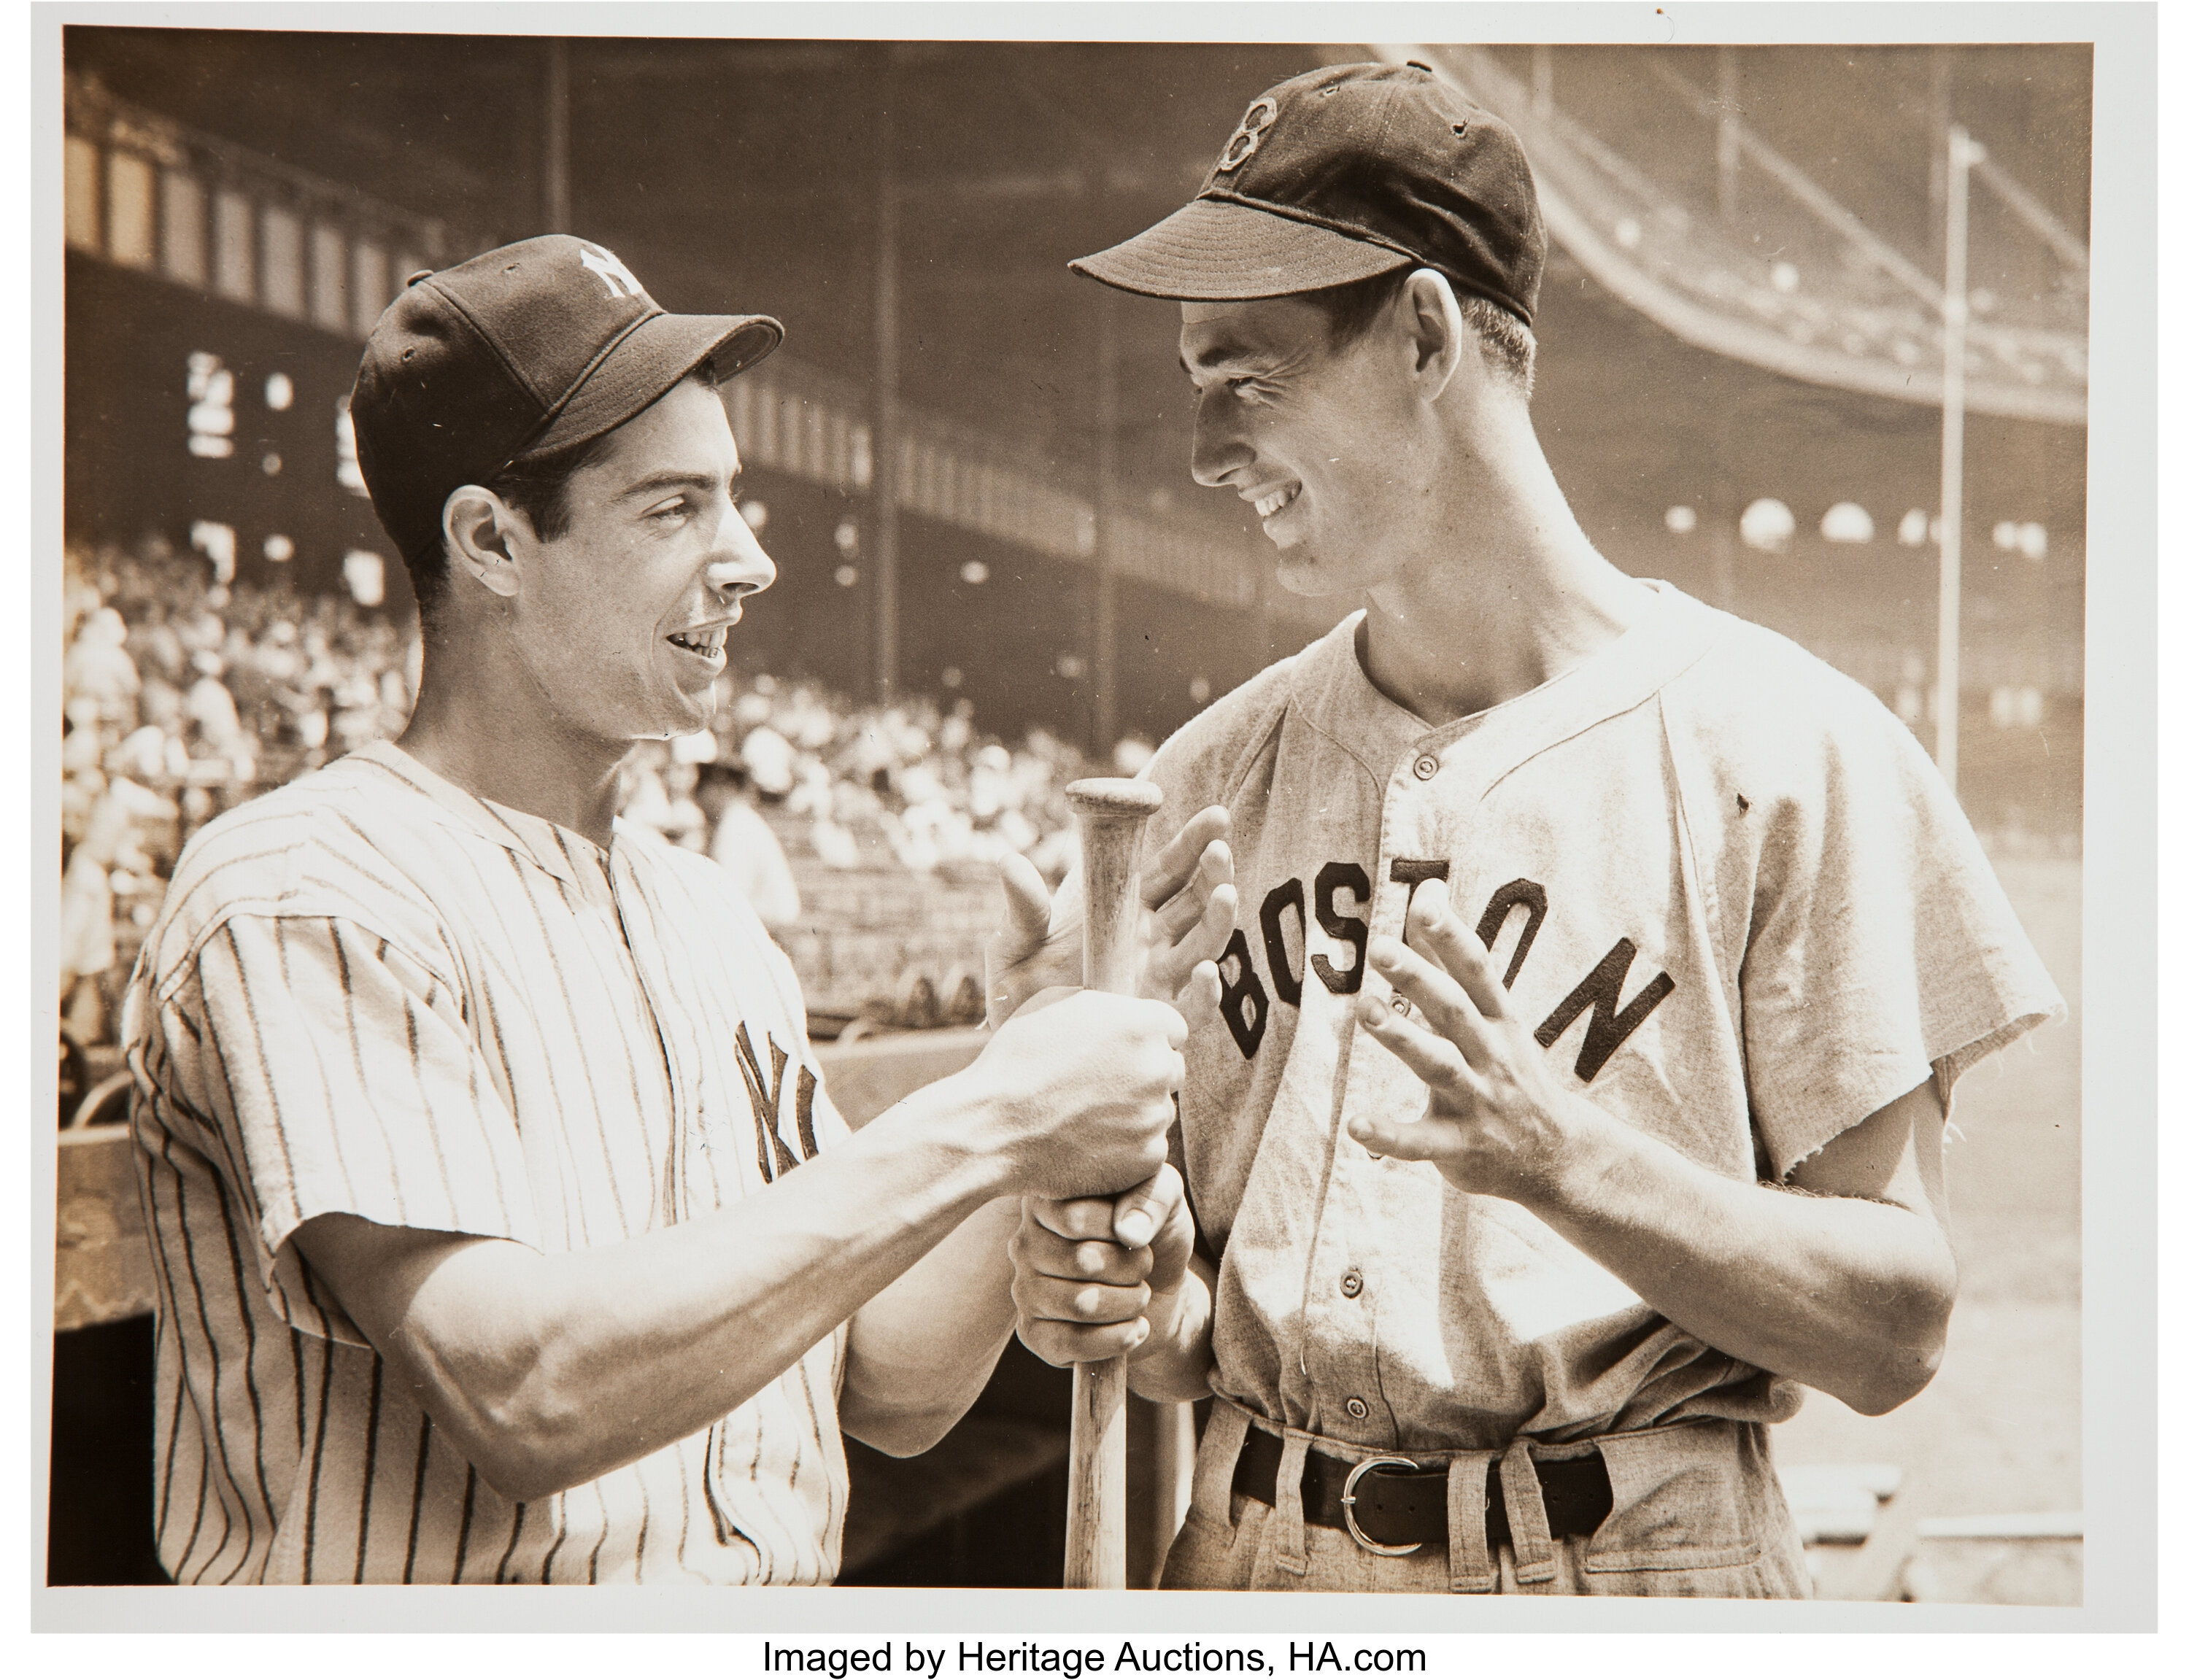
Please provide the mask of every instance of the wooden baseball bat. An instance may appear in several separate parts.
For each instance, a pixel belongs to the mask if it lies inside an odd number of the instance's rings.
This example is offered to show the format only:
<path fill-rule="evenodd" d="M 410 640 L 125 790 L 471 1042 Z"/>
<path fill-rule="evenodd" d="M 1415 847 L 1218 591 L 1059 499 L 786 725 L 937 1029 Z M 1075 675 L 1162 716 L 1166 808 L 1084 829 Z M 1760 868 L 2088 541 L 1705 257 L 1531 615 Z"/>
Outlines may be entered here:
<path fill-rule="evenodd" d="M 1144 824 L 1162 803 L 1162 791 L 1149 782 L 1118 778 L 1092 778 L 1073 781 L 1066 789 L 1079 826 L 1085 905 L 1083 984 L 1088 989 L 1128 995 L 1135 993 L 1140 900 L 1139 851 Z M 1064 1585 L 1067 1588 L 1123 1589 L 1126 1581 L 1126 1359 L 1121 1356 L 1074 1366 Z"/>

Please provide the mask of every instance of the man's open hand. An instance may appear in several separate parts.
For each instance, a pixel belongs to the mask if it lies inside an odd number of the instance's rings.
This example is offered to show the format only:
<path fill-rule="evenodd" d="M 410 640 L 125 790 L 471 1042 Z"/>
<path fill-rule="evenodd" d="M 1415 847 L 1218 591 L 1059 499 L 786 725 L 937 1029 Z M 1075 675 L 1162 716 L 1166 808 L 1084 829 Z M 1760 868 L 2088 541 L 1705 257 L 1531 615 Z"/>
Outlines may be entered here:
<path fill-rule="evenodd" d="M 1229 817 L 1224 808 L 1211 806 L 1196 814 L 1143 872 L 1140 888 L 1144 916 L 1140 995 L 1173 1004 L 1196 1028 L 1212 1014 L 1221 995 L 1215 964 L 1236 927 L 1237 898 L 1228 841 Z M 1023 856 L 1006 857 L 1000 870 L 1006 894 L 1008 922 L 987 941 L 987 1024 L 999 1027 L 1027 1000 L 1051 987 L 1081 984 L 1083 908 L 1076 873 L 1053 902 L 1038 871 Z"/>
<path fill-rule="evenodd" d="M 1400 995 L 1401 1009 L 1365 997 L 1359 1015 L 1367 1031 L 1420 1075 L 1429 1089 L 1426 1111 L 1417 1121 L 1364 1114 L 1349 1123 L 1350 1135 L 1375 1154 L 1433 1162 L 1457 1188 L 1532 1204 L 1553 1192 L 1577 1136 L 1604 1118 L 1594 1107 L 1563 1089 L 1529 1026 L 1519 1019 L 1479 938 L 1453 915 L 1444 882 L 1430 879 L 1417 888 L 1407 917 L 1406 944 L 1383 937 L 1371 941 L 1367 959 Z"/>

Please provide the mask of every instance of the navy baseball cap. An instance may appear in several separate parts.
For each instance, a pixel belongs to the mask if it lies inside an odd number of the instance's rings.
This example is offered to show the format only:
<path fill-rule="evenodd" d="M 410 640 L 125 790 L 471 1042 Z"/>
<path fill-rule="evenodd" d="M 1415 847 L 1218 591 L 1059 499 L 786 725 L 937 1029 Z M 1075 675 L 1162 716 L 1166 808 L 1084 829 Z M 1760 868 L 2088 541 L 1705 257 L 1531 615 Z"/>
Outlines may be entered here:
<path fill-rule="evenodd" d="M 438 548 L 444 501 L 458 486 L 488 481 L 519 457 L 582 445 L 632 418 L 704 364 L 718 381 L 754 364 L 780 345 L 783 326 L 766 315 L 671 315 L 657 304 L 619 258 L 598 243 L 552 234 L 506 245 L 440 272 L 416 274 L 378 320 L 368 341 L 350 403 L 359 460 L 376 516 L 407 561 Z"/>
<path fill-rule="evenodd" d="M 1373 64 L 1329 66 L 1284 81 L 1253 100 L 1192 202 L 1133 239 L 1070 264 L 1072 269 L 1126 291 L 1192 302 L 1245 300 L 1322 290 L 1410 265 L 1438 268 L 1460 290 L 1489 298 L 1531 325 L 1547 248 L 1530 167 L 1512 129 L 1423 66 Z"/>

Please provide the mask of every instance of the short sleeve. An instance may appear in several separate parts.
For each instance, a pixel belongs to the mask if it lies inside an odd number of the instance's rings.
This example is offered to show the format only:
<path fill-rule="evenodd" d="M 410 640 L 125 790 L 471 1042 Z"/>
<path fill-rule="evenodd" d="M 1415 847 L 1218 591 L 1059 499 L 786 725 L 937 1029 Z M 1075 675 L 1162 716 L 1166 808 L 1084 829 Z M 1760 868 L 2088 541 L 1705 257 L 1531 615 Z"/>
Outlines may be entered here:
<path fill-rule="evenodd" d="M 162 1008 L 167 1044 L 198 1064 L 176 1070 L 218 1133 L 215 1164 L 258 1236 L 257 1263 L 274 1309 L 300 1330 L 363 1345 L 364 1339 L 323 1288 L 315 1288 L 289 1238 L 304 1221 L 328 1213 L 348 1213 L 381 1225 L 540 1243 L 518 1127 L 472 1043 L 455 989 L 421 963 L 354 922 L 337 917 L 236 916 L 212 933 Z"/>
<path fill-rule="evenodd" d="M 1788 753 L 1779 784 L 1756 815 L 1763 820 L 1740 988 L 1751 1113 L 1775 1172 L 1781 1176 L 1847 1129 L 1934 1077 L 1947 1106 L 1960 1074 L 2064 1007 L 1959 806 L 1921 747 L 1871 696 L 1848 683 L 1847 695 L 1828 694 L 1814 753 Z"/>

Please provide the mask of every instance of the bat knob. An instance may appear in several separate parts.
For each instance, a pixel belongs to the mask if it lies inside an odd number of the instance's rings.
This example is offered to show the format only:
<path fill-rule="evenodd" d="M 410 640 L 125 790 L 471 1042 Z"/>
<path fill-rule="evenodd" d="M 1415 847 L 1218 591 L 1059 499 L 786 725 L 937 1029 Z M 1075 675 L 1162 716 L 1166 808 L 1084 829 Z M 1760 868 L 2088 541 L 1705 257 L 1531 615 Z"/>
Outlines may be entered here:
<path fill-rule="evenodd" d="M 1164 800 L 1162 789 L 1151 782 L 1133 778 L 1099 777 L 1074 780 L 1065 790 L 1068 800 L 1083 816 L 1105 816 L 1115 819 L 1145 818 L 1158 809 Z"/>

